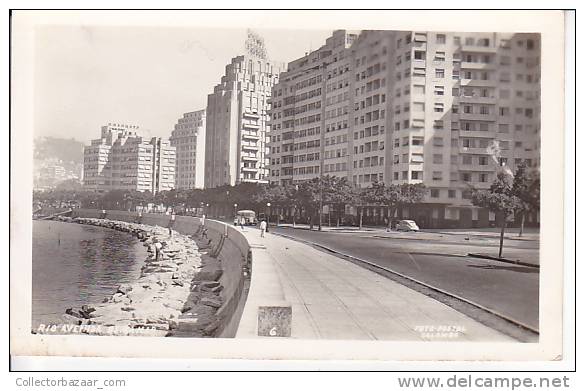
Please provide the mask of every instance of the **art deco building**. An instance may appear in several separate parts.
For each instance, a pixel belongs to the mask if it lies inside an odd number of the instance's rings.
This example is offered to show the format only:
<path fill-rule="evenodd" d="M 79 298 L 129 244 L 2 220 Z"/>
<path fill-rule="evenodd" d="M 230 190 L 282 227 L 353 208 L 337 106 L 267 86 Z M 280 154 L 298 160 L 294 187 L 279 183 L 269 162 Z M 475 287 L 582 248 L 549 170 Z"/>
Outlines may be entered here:
<path fill-rule="evenodd" d="M 84 147 L 84 186 L 88 189 L 100 192 L 112 190 L 126 190 L 149 191 L 153 193 L 174 188 L 175 176 L 175 148 L 166 140 L 157 137 L 148 139 L 138 135 L 139 127 L 135 125 L 115 124 L 111 123 L 101 128 L 101 138 L 92 140 L 91 145 Z"/>
<path fill-rule="evenodd" d="M 180 189 L 204 188 L 205 142 L 205 129 L 206 117 L 205 110 L 196 111 L 185 113 L 175 126 L 170 138 L 171 146 L 175 147 L 176 153 L 175 188 Z"/>
<path fill-rule="evenodd" d="M 430 190 L 424 203 L 398 211 L 402 218 L 412 217 L 425 227 L 459 226 L 464 227 L 486 225 L 495 218 L 488 211 L 470 206 L 470 186 L 488 188 L 502 163 L 512 170 L 523 161 L 536 168 L 539 164 L 540 120 L 540 40 L 539 34 L 364 31 L 357 36 L 337 30 L 323 47 L 291 63 L 274 88 L 271 114 L 270 179 L 272 183 L 293 183 L 323 175 L 345 177 L 357 186 L 366 187 L 376 180 L 388 183 L 424 183 Z M 372 208 L 367 212 L 381 218 L 386 211 L 381 208 Z"/>
<path fill-rule="evenodd" d="M 205 188 L 215 187 L 227 184 L 233 185 L 241 182 L 268 183 L 268 175 L 267 138 L 270 132 L 268 112 L 272 87 L 278 80 L 278 75 L 283 69 L 283 65 L 269 60 L 266 55 L 262 39 L 250 32 L 247 44 L 248 51 L 246 55 L 236 57 L 226 66 L 225 74 L 208 99 L 206 114 Z"/>

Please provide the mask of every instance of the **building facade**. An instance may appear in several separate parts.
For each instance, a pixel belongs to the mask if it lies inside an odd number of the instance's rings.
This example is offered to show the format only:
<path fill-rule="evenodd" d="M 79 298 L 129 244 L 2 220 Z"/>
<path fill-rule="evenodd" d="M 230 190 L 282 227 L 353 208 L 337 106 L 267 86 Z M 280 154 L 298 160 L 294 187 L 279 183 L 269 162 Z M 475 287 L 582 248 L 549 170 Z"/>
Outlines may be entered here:
<path fill-rule="evenodd" d="M 139 127 L 135 125 L 117 124 L 109 124 L 101 128 L 101 138 L 93 140 L 90 145 L 84 148 L 84 175 L 83 179 L 84 187 L 90 190 L 101 192 L 112 190 L 147 191 L 154 193 L 174 188 L 175 178 L 175 148 L 171 146 L 169 141 L 156 137 L 148 139 L 138 135 Z"/>
<path fill-rule="evenodd" d="M 273 85 L 278 82 L 278 75 L 284 68 L 283 64 L 268 60 L 261 39 L 256 36 L 250 36 L 247 43 L 248 54 L 236 57 L 226 67 L 224 75 L 212 94 L 208 95 L 206 115 L 205 188 L 217 187 L 226 184 L 233 185 L 244 182 L 261 183 L 268 183 L 268 173 L 267 138 L 270 132 L 268 109 Z"/>
<path fill-rule="evenodd" d="M 175 126 L 170 139 L 171 146 L 175 147 L 176 151 L 175 184 L 175 188 L 180 189 L 204 188 L 205 144 L 206 131 L 205 133 L 206 115 L 205 109 L 196 111 L 185 113 Z"/>
<path fill-rule="evenodd" d="M 488 188 L 502 164 L 513 170 L 523 161 L 533 167 L 539 167 L 540 133 L 540 39 L 539 34 L 365 31 L 357 35 L 337 30 L 323 47 L 291 63 L 273 90 L 273 105 L 271 111 L 270 182 L 280 184 L 297 182 L 324 175 L 344 177 L 357 186 L 366 187 L 377 181 L 388 183 L 422 183 L 430 189 L 424 203 L 399 211 L 401 218 L 413 218 L 425 227 L 454 226 L 464 227 L 488 225 L 495 217 L 485 210 L 470 205 L 471 187 Z M 385 217 L 383 208 L 371 208 L 367 211 L 379 219 Z M 304 94 L 314 96 L 310 102 L 303 98 Z M 310 80 L 315 80 L 308 92 Z"/>

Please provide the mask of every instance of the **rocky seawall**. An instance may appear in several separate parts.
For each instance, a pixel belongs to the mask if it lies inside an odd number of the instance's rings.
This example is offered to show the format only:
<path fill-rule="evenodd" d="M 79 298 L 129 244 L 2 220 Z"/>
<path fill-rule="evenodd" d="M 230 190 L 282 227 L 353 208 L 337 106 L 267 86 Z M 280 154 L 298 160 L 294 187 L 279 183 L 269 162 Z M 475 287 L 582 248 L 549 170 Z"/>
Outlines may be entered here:
<path fill-rule="evenodd" d="M 223 303 L 220 293 L 223 288 L 219 281 L 223 273 L 220 262 L 206 256 L 204 260 L 199 250 L 206 246 L 207 241 L 199 241 L 199 247 L 193 237 L 183 235 L 173 230 L 171 235 L 168 228 L 104 219 L 59 216 L 54 220 L 98 226 L 126 232 L 139 238 L 147 248 L 147 255 L 139 277 L 135 282 L 121 286 L 100 304 L 90 303 L 78 309 L 68 308 L 64 316 L 74 327 L 52 330 L 40 330 L 41 333 L 46 332 L 84 333 L 98 335 L 140 335 L 163 336 L 213 337 L 221 322 L 217 312 Z M 162 243 L 157 259 L 155 242 Z"/>

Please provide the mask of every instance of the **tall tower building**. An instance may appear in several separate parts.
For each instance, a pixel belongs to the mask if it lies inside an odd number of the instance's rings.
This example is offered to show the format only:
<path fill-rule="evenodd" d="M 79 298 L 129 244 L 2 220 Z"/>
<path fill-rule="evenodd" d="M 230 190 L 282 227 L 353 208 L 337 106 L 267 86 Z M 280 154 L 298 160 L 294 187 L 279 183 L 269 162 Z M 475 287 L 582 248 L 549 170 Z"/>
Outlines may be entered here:
<path fill-rule="evenodd" d="M 359 36 L 336 30 L 323 47 L 291 63 L 274 88 L 271 113 L 270 182 L 279 184 L 293 183 L 324 175 L 345 177 L 356 186 L 366 187 L 377 181 L 388 183 L 422 183 L 431 190 L 422 204 L 400 210 L 400 217 L 416 219 L 423 227 L 467 227 L 488 225 L 495 217 L 486 210 L 471 206 L 470 185 L 476 188 L 488 188 L 502 163 L 513 170 L 522 162 L 538 168 L 540 145 L 540 38 L 538 34 L 377 31 L 362 31 Z M 386 211 L 381 208 L 371 208 L 367 211 L 381 219 Z"/>
<path fill-rule="evenodd" d="M 185 113 L 175 126 L 170 138 L 171 146 L 176 148 L 175 189 L 185 189 L 204 188 L 205 146 L 205 135 L 206 113 L 204 109 L 196 111 Z"/>
<path fill-rule="evenodd" d="M 83 181 L 85 188 L 99 192 L 103 192 L 111 190 L 122 190 L 149 191 L 153 193 L 174 188 L 175 176 L 175 148 L 170 146 L 168 141 L 156 137 L 148 139 L 138 135 L 139 127 L 135 125 L 117 124 L 111 123 L 101 128 L 101 138 L 93 140 L 90 145 L 84 148 L 84 174 Z"/>
<path fill-rule="evenodd" d="M 278 80 L 278 76 L 283 68 L 283 64 L 273 62 L 268 59 L 262 38 L 249 31 L 246 46 L 247 54 L 233 58 L 230 64 L 226 65 L 225 74 L 208 99 L 206 114 L 205 181 L 205 188 L 215 187 L 227 184 L 234 185 L 241 182 L 268 183 L 268 174 L 267 139 L 270 133 L 268 113 L 272 87 Z"/>

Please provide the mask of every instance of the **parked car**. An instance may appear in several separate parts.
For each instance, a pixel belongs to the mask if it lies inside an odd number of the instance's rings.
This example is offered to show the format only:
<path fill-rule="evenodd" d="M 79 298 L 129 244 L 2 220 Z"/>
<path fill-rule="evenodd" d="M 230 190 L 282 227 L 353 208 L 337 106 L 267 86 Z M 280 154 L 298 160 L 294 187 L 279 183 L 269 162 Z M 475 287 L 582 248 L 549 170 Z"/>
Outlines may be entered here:
<path fill-rule="evenodd" d="M 250 210 L 238 210 L 234 219 L 234 225 L 239 225 L 241 219 L 244 219 L 245 223 L 245 225 L 256 225 L 257 223 L 256 214 L 254 211 Z"/>
<path fill-rule="evenodd" d="M 396 225 L 396 230 L 399 231 L 419 231 L 420 229 L 414 220 L 399 220 Z"/>

